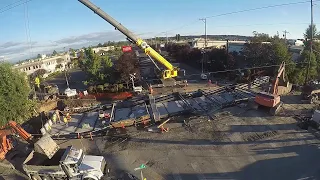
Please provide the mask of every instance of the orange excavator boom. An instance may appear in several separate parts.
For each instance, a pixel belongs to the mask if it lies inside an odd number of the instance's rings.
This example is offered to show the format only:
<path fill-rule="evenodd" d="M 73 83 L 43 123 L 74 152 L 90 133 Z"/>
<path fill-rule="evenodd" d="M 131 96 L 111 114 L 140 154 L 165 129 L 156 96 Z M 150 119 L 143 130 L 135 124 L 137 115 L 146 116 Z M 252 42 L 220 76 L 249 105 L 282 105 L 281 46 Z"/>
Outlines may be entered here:
<path fill-rule="evenodd" d="M 19 134 L 18 135 L 29 143 L 32 143 L 33 137 L 32 135 L 27 132 L 17 123 L 13 121 L 9 121 L 8 125 L 6 125 L 10 127 L 9 128 L 1 129 L 0 132 L 0 160 L 6 159 L 5 158 L 5 157 L 8 151 L 10 151 L 13 147 L 12 143 L 10 141 L 7 137 L 7 135 L 15 134 Z"/>
<path fill-rule="evenodd" d="M 33 136 L 24 130 L 19 124 L 14 121 L 9 121 L 8 125 L 9 125 L 14 132 L 22 137 L 22 138 L 28 142 L 31 142 L 33 138 Z"/>
<path fill-rule="evenodd" d="M 276 95 L 278 94 L 278 90 L 279 78 L 281 78 L 281 74 L 283 77 L 282 77 L 284 81 L 285 76 L 284 78 L 285 71 L 284 73 L 285 69 L 285 62 L 282 62 L 278 70 L 278 73 L 274 81 L 273 86 L 272 94 Z"/>

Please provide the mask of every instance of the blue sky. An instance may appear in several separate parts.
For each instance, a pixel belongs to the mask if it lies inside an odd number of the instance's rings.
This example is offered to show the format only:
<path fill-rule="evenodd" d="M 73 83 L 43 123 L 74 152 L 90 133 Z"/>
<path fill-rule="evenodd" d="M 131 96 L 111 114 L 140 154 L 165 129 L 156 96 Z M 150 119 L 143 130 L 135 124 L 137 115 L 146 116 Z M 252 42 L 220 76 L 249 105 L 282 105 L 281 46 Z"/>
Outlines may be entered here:
<path fill-rule="evenodd" d="M 17 2 L 14 6 L 26 1 L 27 0 L 0 0 L 0 60 L 2 55 L 9 61 L 22 60 L 29 56 L 41 53 L 48 53 L 55 49 L 63 51 L 63 47 L 70 48 L 70 47 L 77 48 L 91 44 L 103 43 L 109 40 L 123 40 L 124 36 L 114 30 L 114 28 L 86 7 L 76 0 L 34 0 L 10 9 L 12 3 Z M 183 35 L 198 34 L 203 34 L 204 28 L 203 22 L 199 21 L 198 18 L 213 16 L 230 12 L 266 6 L 286 3 L 299 2 L 304 0 L 269 0 L 267 1 L 257 0 L 163 0 L 159 1 L 135 0 L 90 0 L 132 31 L 144 38 L 158 36 L 166 36 L 163 32 L 168 31 L 168 35 L 174 35 L 178 33 Z M 273 35 L 279 32 L 281 36 L 283 30 L 289 31 L 288 38 L 302 38 L 304 31 L 310 21 L 310 3 L 301 3 L 293 5 L 264 9 L 229 15 L 210 18 L 207 19 L 207 30 L 208 34 L 225 34 L 252 35 L 253 31 L 263 32 Z M 315 2 L 314 11 L 315 16 L 314 19 L 315 24 L 320 21 L 318 18 L 320 2 Z"/>

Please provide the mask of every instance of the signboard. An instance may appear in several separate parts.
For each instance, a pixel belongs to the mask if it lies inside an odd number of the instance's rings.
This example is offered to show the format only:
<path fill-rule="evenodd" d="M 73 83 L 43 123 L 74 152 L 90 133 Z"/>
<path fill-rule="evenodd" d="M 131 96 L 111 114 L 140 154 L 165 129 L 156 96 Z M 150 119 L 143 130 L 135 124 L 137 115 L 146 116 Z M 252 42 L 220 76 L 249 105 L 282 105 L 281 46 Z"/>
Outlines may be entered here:
<path fill-rule="evenodd" d="M 122 46 L 122 51 L 125 52 L 131 52 L 132 51 L 132 47 L 130 46 Z"/>

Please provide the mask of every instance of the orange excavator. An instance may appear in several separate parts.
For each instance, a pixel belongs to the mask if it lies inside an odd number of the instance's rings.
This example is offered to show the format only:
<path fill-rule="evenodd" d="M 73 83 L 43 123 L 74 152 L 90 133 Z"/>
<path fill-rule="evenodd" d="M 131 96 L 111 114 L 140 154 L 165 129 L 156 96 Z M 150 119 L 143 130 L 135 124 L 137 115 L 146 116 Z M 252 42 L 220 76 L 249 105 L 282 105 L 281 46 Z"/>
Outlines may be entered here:
<path fill-rule="evenodd" d="M 2 129 L 0 129 L 0 160 L 1 160 L 5 159 L 6 155 L 13 147 L 12 141 L 7 137 L 10 135 L 18 135 L 23 139 L 29 143 L 33 143 L 33 136 L 24 130 L 19 124 L 14 121 L 9 121 L 9 123 Z"/>
<path fill-rule="evenodd" d="M 282 62 L 278 70 L 278 73 L 274 80 L 271 88 L 271 92 L 261 92 L 257 94 L 255 98 L 255 102 L 259 105 L 270 108 L 270 114 L 272 115 L 276 115 L 279 111 L 283 103 L 281 102 L 280 95 L 283 94 L 287 93 L 291 91 L 292 85 L 288 82 L 285 81 L 285 62 Z M 279 81 L 281 84 L 281 86 L 279 86 Z"/>

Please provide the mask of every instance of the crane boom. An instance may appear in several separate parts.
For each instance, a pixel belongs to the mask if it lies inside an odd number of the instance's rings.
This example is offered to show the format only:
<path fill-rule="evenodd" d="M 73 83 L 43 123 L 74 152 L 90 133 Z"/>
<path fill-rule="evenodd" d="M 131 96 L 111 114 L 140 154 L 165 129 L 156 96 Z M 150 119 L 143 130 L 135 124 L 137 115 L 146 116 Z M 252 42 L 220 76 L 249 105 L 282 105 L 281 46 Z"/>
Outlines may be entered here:
<path fill-rule="evenodd" d="M 120 23 L 118 22 L 113 18 L 94 4 L 88 0 L 77 0 L 80 2 L 90 9 L 95 13 L 108 22 L 126 36 L 140 48 L 144 50 L 145 54 L 146 54 L 155 59 L 162 64 L 168 69 L 164 71 L 162 77 L 165 79 L 175 77 L 178 75 L 178 68 L 175 67 L 162 56 L 158 53 L 152 48 L 143 40 L 135 35 Z"/>

